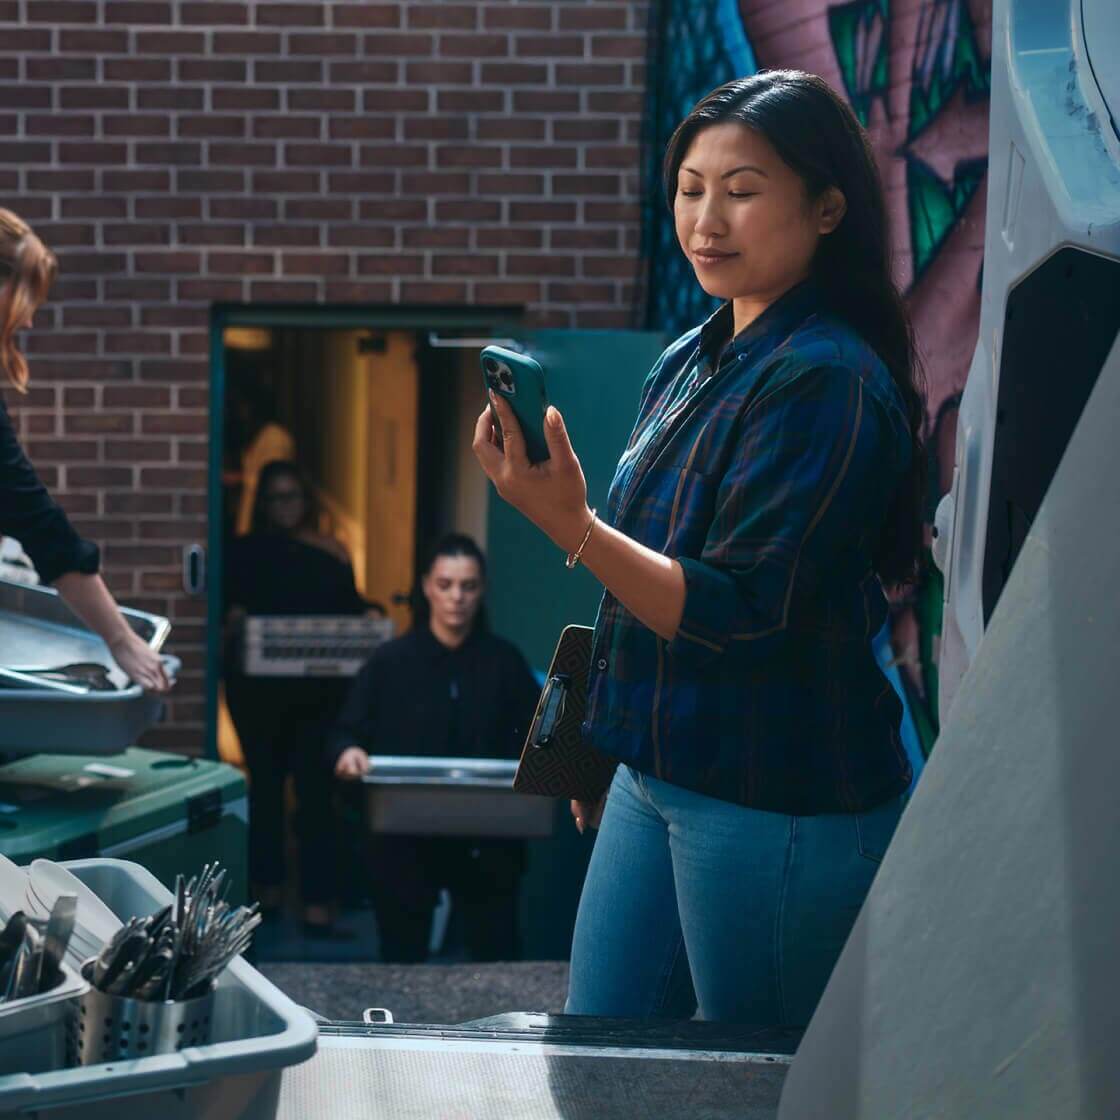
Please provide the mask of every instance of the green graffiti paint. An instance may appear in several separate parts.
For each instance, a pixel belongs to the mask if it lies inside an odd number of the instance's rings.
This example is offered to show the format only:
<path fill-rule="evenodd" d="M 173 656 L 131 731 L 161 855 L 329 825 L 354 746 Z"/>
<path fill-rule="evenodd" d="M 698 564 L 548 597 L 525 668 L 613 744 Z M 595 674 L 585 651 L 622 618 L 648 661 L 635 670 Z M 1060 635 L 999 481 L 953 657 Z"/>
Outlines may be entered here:
<path fill-rule="evenodd" d="M 960 218 L 981 183 L 986 166 L 986 160 L 971 161 L 958 166 L 952 184 L 946 184 L 916 157 L 908 156 L 906 173 L 911 246 L 914 258 L 914 275 L 919 277 L 930 264 Z"/>
<path fill-rule="evenodd" d="M 990 87 L 989 66 L 981 57 L 971 16 L 964 0 L 937 0 L 922 11 L 913 59 L 907 139 L 912 140 L 925 130 L 946 107 L 957 90 L 963 86 L 967 98 L 971 100 L 988 96 Z"/>
<path fill-rule="evenodd" d="M 864 126 L 869 123 L 871 104 L 876 97 L 885 96 L 889 79 L 888 53 L 890 12 L 887 0 L 857 0 L 853 2 L 831 7 L 828 11 L 829 32 L 851 105 Z"/>

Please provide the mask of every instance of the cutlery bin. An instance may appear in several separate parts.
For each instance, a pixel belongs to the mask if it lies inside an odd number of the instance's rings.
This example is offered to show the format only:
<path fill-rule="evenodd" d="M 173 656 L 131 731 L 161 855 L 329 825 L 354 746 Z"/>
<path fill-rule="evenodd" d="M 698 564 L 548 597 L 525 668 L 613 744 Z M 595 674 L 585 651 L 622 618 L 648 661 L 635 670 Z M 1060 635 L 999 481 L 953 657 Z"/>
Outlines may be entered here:
<path fill-rule="evenodd" d="M 275 1120 L 283 1068 L 302 1062 L 316 1053 L 317 1028 L 314 1020 L 239 957 L 219 976 L 213 996 L 210 1042 L 167 1053 L 130 1057 L 101 1064 L 64 1068 L 70 1009 L 66 1006 L 46 1030 L 53 1045 L 61 1042 L 63 1057 L 56 1068 L 41 1072 L 28 1070 L 26 1053 L 14 1064 L 23 1071 L 0 1076 L 0 1116 L 29 1115 L 38 1120 L 211 1120 Z M 86 859 L 63 864 L 122 918 L 151 913 L 172 901 L 171 893 L 145 868 L 123 860 Z"/>

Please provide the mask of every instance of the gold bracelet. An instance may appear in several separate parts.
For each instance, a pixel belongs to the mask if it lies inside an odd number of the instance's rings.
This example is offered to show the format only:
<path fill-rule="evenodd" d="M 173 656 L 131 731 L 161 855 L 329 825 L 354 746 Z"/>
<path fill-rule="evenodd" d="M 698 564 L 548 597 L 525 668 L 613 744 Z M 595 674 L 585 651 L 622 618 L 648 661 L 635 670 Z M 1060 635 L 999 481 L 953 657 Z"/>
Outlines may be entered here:
<path fill-rule="evenodd" d="M 576 551 L 568 554 L 565 562 L 567 569 L 574 569 L 580 562 L 583 551 L 591 536 L 597 520 L 597 509 L 592 509 L 590 522 L 582 540 Z"/>

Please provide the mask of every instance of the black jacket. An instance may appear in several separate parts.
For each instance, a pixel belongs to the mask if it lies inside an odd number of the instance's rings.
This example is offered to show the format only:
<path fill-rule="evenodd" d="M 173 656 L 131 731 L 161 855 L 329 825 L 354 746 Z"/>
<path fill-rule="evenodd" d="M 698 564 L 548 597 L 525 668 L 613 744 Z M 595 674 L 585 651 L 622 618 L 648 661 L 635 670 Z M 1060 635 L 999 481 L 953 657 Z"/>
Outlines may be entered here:
<path fill-rule="evenodd" d="M 536 706 L 540 687 L 521 654 L 512 644 L 486 631 L 476 632 L 457 650 L 446 649 L 424 624 L 377 649 L 360 672 L 327 739 L 327 758 L 332 767 L 345 748 L 355 745 L 375 754 L 505 758 L 518 757 Z"/>
<path fill-rule="evenodd" d="M 42 581 L 48 584 L 67 572 L 97 573 L 99 567 L 99 551 L 96 545 L 79 537 L 60 507 L 53 501 L 21 448 L 4 401 L 0 398 L 0 534 L 17 538 L 32 561 Z"/>
<path fill-rule="evenodd" d="M 280 533 L 252 533 L 235 539 L 228 546 L 225 568 L 224 593 L 226 607 L 241 606 L 249 615 L 307 615 L 362 614 L 371 606 L 357 592 L 352 566 L 321 548 Z"/>

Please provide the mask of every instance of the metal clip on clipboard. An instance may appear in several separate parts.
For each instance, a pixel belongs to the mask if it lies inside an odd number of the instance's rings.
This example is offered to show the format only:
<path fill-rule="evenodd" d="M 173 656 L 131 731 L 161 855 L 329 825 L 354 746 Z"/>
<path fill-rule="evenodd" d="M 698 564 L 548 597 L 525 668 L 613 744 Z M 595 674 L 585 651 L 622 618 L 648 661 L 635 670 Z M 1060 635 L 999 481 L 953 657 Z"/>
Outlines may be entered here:
<path fill-rule="evenodd" d="M 530 732 L 529 740 L 532 747 L 540 749 L 549 746 L 552 741 L 555 731 L 563 717 L 572 678 L 565 674 L 554 674 L 547 679 Z"/>

